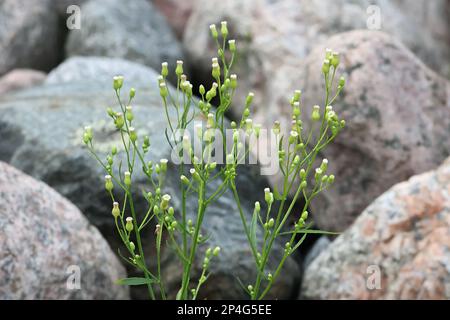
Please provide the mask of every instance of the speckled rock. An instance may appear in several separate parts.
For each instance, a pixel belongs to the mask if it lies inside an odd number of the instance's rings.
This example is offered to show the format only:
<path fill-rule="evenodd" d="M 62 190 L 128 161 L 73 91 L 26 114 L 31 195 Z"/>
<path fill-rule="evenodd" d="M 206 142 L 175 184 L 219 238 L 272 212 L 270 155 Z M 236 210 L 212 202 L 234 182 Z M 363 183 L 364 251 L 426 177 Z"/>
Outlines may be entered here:
<path fill-rule="evenodd" d="M 196 70 L 196 76 L 203 74 L 205 79 L 210 77 L 211 58 L 217 54 L 214 42 L 210 36 L 209 24 L 225 20 L 229 22 L 230 36 L 236 38 L 239 52 L 239 58 L 235 69 L 240 79 L 240 89 L 237 93 L 237 102 L 234 106 L 235 110 L 240 110 L 248 90 L 255 92 L 255 107 L 263 106 L 273 93 L 270 89 L 274 73 L 282 66 L 290 66 L 295 65 L 309 54 L 314 47 L 324 42 L 328 37 L 341 32 L 359 29 L 367 29 L 367 23 L 371 21 L 372 11 L 367 12 L 370 5 L 377 5 L 381 11 L 381 30 L 394 36 L 400 40 L 430 66 L 444 75 L 450 76 L 450 44 L 448 40 L 450 36 L 449 20 L 445 8 L 448 4 L 447 0 L 425 1 L 379 0 L 375 1 L 363 0 L 352 1 L 292 0 L 277 1 L 267 0 L 250 0 L 246 1 L 234 0 L 223 1 L 215 0 L 197 0 L 194 6 L 184 34 L 183 43 L 186 54 Z M 294 69 L 284 77 L 290 78 L 299 71 Z M 281 92 L 287 97 L 291 92 Z"/>
<path fill-rule="evenodd" d="M 182 58 L 181 47 L 164 18 L 153 6 L 151 2 L 144 0 L 133 0 L 124 5 L 122 0 L 91 0 L 81 6 L 82 14 L 82 28 L 78 30 L 70 30 L 66 45 L 66 52 L 67 56 L 81 55 L 86 56 L 102 56 L 122 58 L 149 66 L 159 70 L 162 62 L 167 61 L 173 66 L 177 59 Z"/>
<path fill-rule="evenodd" d="M 167 21 L 172 28 L 175 32 L 178 38 L 182 38 L 193 7 L 196 1 L 197 0 L 185 0 L 181 1 L 173 0 L 151 0 L 157 9 L 166 17 Z"/>
<path fill-rule="evenodd" d="M 342 62 L 338 73 L 346 76 L 347 82 L 344 94 L 334 104 L 335 110 L 348 124 L 336 141 L 322 152 L 321 156 L 330 160 L 330 172 L 336 173 L 336 184 L 312 203 L 315 221 L 323 230 L 342 231 L 378 196 L 393 185 L 412 176 L 436 168 L 450 153 L 450 144 L 446 143 L 450 129 L 450 83 L 430 70 L 399 42 L 386 34 L 374 31 L 355 31 L 334 36 L 316 49 L 304 60 L 299 64 L 280 68 L 274 78 L 270 91 L 274 93 L 267 102 L 267 108 L 261 111 L 256 121 L 266 121 L 267 125 L 281 115 L 286 124 L 289 120 L 288 112 L 291 108 L 282 92 L 292 92 L 296 89 L 303 89 L 303 105 L 307 107 L 305 113 L 309 114 L 312 105 L 323 103 L 324 98 L 323 77 L 321 70 L 322 59 L 326 46 L 342 53 Z M 300 70 L 296 74 L 292 73 L 294 69 Z M 274 176 L 271 181 L 279 181 Z M 293 75 L 286 78 L 286 74 Z"/>
<path fill-rule="evenodd" d="M 306 270 L 301 293 L 304 298 L 325 299 L 450 299 L 450 158 L 436 170 L 413 177 L 407 181 L 398 184 L 389 190 L 372 203 L 346 232 L 333 242 Z"/>
<path fill-rule="evenodd" d="M 105 158 L 112 145 L 121 146 L 120 137 L 106 115 L 105 109 L 109 106 L 117 107 L 111 81 L 106 84 L 88 77 L 79 81 L 64 82 L 49 84 L 0 99 L 0 151 L 0 159 L 8 162 L 35 177 L 46 182 L 75 203 L 94 225 L 98 227 L 114 249 L 119 248 L 119 239 L 114 233 L 114 221 L 111 216 L 111 201 L 104 190 L 103 178 L 105 174 L 101 168 L 82 145 L 81 138 L 84 126 L 90 125 L 94 128 L 95 144 L 101 159 Z M 211 245 L 221 244 L 221 256 L 211 265 L 216 275 L 204 288 L 209 297 L 224 298 L 244 298 L 245 294 L 234 276 L 238 275 L 245 284 L 255 277 L 252 260 L 236 206 L 231 194 L 227 192 L 220 201 L 210 205 L 204 221 L 204 235 L 209 235 Z M 155 79 L 148 79 L 148 83 L 137 82 L 129 84 L 125 73 L 125 84 L 134 86 L 138 89 L 133 109 L 135 116 L 135 126 L 140 137 L 146 134 L 150 136 L 151 149 L 146 160 L 157 162 L 163 158 L 171 159 L 171 151 L 164 134 L 166 121 Z M 263 196 L 262 188 L 267 183 L 260 183 L 249 169 L 259 172 L 258 168 L 253 167 L 243 170 L 243 175 L 238 185 L 244 197 L 243 204 L 246 214 L 250 215 L 252 205 L 259 195 Z M 290 259 L 273 292 L 280 299 L 295 296 L 294 290 L 298 284 L 297 265 Z M 175 208 L 180 208 L 179 176 L 178 169 L 170 162 L 163 192 L 171 193 Z M 164 269 L 168 277 L 169 293 L 175 295 L 179 279 L 177 272 L 181 269 L 171 253 L 166 258 L 167 263 Z M 138 174 L 133 178 L 136 194 L 141 195 L 141 188 L 148 189 L 147 180 L 143 175 Z M 147 211 L 146 201 L 138 195 L 134 202 L 138 212 L 143 213 Z M 189 214 L 194 215 L 196 211 L 197 199 L 190 197 L 187 205 Z M 274 252 L 282 252 L 281 244 L 275 243 Z M 153 234 L 154 228 L 148 228 L 148 240 Z M 79 71 L 75 71 L 74 77 L 68 77 L 75 80 Z M 155 242 L 149 240 L 149 248 Z M 195 270 L 202 264 L 199 260 Z M 270 263 L 274 264 L 276 256 Z"/>
<path fill-rule="evenodd" d="M 125 270 L 95 227 L 91 225 L 73 204 L 42 182 L 37 181 L 5 163 L 0 162 L 0 299 L 118 299 L 129 299 L 128 288 L 114 283 L 117 279 L 125 277 Z M 78 271 L 79 271 L 80 287 L 76 288 Z"/>
<path fill-rule="evenodd" d="M 29 68 L 47 71 L 57 64 L 58 60 L 58 26 L 57 15 L 53 8 L 50 0 L 37 0 L 31 2 L 27 0 L 1 0 L 0 5 L 0 76 L 16 68 Z"/>
<path fill-rule="evenodd" d="M 7 94 L 5 93 L 10 92 L 28 88 L 43 83 L 47 76 L 44 72 L 28 69 L 16 69 L 9 72 L 2 77 L 0 77 L 0 95 Z"/>

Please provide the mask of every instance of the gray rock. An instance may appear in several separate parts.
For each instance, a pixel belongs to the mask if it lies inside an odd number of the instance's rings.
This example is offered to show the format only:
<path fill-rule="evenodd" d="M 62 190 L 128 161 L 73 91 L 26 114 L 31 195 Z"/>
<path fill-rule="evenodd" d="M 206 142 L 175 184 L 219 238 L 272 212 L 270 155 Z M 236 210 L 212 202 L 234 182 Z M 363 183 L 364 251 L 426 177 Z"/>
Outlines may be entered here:
<path fill-rule="evenodd" d="M 450 294 L 450 158 L 436 170 L 413 177 L 407 181 L 397 184 L 374 201 L 358 218 L 351 227 L 340 236 L 310 264 L 306 271 L 301 292 L 302 297 L 310 299 L 384 299 L 392 300 L 399 299 L 413 300 L 436 299 L 449 300 Z"/>
<path fill-rule="evenodd" d="M 46 182 L 75 203 L 101 231 L 115 249 L 119 246 L 118 239 L 114 233 L 114 222 L 111 216 L 111 201 L 104 191 L 103 171 L 82 145 L 81 138 L 84 126 L 93 125 L 96 147 L 100 152 L 100 158 L 104 158 L 112 145 L 120 146 L 120 139 L 112 125 L 108 122 L 104 107 L 117 105 L 111 85 L 103 85 L 101 81 L 86 80 L 58 84 L 49 84 L 0 99 L 0 134 L 3 138 L 0 142 L 1 160 L 7 161 L 33 176 Z M 221 257 L 211 265 L 216 275 L 203 287 L 206 294 L 211 297 L 244 298 L 243 291 L 235 277 L 237 274 L 244 283 L 249 283 L 255 276 L 252 258 L 249 251 L 235 204 L 230 193 L 226 193 L 221 200 L 208 208 L 204 223 L 204 235 L 209 235 L 211 244 L 221 245 L 222 249 Z M 149 135 L 152 145 L 147 160 L 158 161 L 162 158 L 170 159 L 171 150 L 164 135 L 166 120 L 155 81 L 154 86 L 146 85 L 146 90 L 138 90 L 133 108 L 138 136 Z M 272 297 L 283 298 L 291 297 L 298 281 L 296 264 L 289 260 L 283 273 L 274 288 Z M 243 204 L 247 215 L 251 212 L 250 207 L 258 194 L 264 195 L 255 177 L 249 174 L 248 169 L 239 184 L 243 195 Z M 180 194 L 178 190 L 179 177 L 177 168 L 170 162 L 164 192 L 171 193 L 175 208 L 180 208 Z M 164 270 L 167 275 L 172 296 L 176 294 L 175 284 L 179 285 L 179 266 L 169 252 Z M 141 194 L 141 187 L 145 190 L 149 187 L 143 175 L 137 175 L 134 179 L 137 194 Z M 141 214 L 147 210 L 146 201 L 138 197 L 135 204 Z M 191 215 L 195 214 L 197 200 L 191 197 L 187 204 Z M 281 244 L 275 243 L 274 252 L 282 252 Z M 148 239 L 150 239 L 154 229 L 148 228 Z M 148 246 L 153 246 L 154 241 L 148 240 Z M 194 269 L 199 270 L 200 260 Z M 73 79 L 77 78 L 77 72 L 75 67 L 75 75 Z M 275 263 L 276 255 L 270 263 Z M 136 87 L 142 84 L 138 82 Z"/>
<path fill-rule="evenodd" d="M 129 298 L 128 288 L 114 283 L 117 279 L 125 277 L 125 270 L 95 227 L 93 227 L 73 204 L 42 182 L 37 181 L 0 161 L 0 300 L 21 299 L 125 299 Z M 76 276 L 80 281 L 78 290 Z"/>
<path fill-rule="evenodd" d="M 27 0 L 1 0 L 0 5 L 0 75 L 17 68 L 28 68 L 48 71 L 58 63 L 58 29 L 57 14 L 53 9 L 50 0 L 37 0 L 31 2 Z"/>
<path fill-rule="evenodd" d="M 92 0 L 82 5 L 82 28 L 78 30 L 73 30 L 69 33 L 66 45 L 66 56 L 102 56 L 123 58 L 149 66 L 159 70 L 162 62 L 167 61 L 173 66 L 176 60 L 182 58 L 181 47 L 164 18 L 153 6 L 150 1 L 142 0 L 129 1 L 125 6 L 121 0 Z"/>
<path fill-rule="evenodd" d="M 303 262 L 303 269 L 306 269 L 320 254 L 323 251 L 331 244 L 331 242 L 327 236 L 321 236 L 313 245 L 306 255 Z"/>

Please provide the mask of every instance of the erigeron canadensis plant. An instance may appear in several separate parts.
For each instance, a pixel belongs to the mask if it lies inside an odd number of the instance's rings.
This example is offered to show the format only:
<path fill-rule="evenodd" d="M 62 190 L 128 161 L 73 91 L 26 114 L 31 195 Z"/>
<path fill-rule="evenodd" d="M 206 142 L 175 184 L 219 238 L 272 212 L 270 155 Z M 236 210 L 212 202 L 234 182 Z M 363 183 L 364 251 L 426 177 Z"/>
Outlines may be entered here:
<path fill-rule="evenodd" d="M 228 124 L 224 116 L 232 104 L 237 87 L 237 76 L 231 72 L 236 56 L 236 41 L 228 39 L 227 22 L 222 22 L 219 31 L 215 25 L 210 26 L 211 34 L 218 47 L 217 57 L 212 58 L 211 74 L 214 81 L 208 91 L 203 84 L 199 86 L 200 99 L 194 98 L 192 85 L 184 74 L 182 61 L 178 61 L 175 69 L 176 79 L 176 91 L 172 92 L 167 82 L 170 67 L 164 61 L 158 81 L 159 90 L 167 120 L 166 139 L 175 152 L 179 173 L 179 191 L 181 195 L 181 208 L 174 209 L 171 205 L 171 196 L 163 192 L 168 160 L 163 158 L 158 164 L 146 161 L 146 155 L 151 151 L 149 136 L 138 137 L 134 124 L 132 104 L 137 91 L 131 88 L 126 104 L 120 96 L 124 80 L 121 76 L 114 77 L 113 85 L 119 106 L 119 110 L 107 109 L 108 114 L 120 134 L 126 159 L 125 165 L 118 164 L 118 175 L 113 169 L 118 152 L 114 146 L 106 159 L 100 159 L 95 150 L 93 131 L 89 126 L 85 129 L 83 140 L 89 150 L 105 171 L 105 188 L 112 200 L 112 214 L 118 234 L 127 250 L 126 260 L 142 272 L 143 277 L 120 279 L 118 283 L 126 285 L 146 285 L 151 299 L 166 299 L 167 295 L 162 275 L 161 252 L 163 233 L 182 265 L 182 278 L 176 299 L 196 299 L 201 288 L 208 278 L 210 265 L 220 253 L 220 247 L 210 247 L 199 253 L 199 245 L 207 243 L 208 239 L 201 234 L 203 220 L 210 204 L 220 198 L 228 189 L 232 192 L 252 254 L 257 276 L 251 284 L 241 284 L 251 299 L 263 299 L 276 281 L 288 257 L 294 253 L 309 234 L 326 232 L 311 229 L 311 224 L 307 222 L 309 205 L 314 198 L 333 184 L 335 177 L 328 173 L 328 159 L 323 159 L 318 167 L 314 167 L 321 151 L 334 140 L 345 125 L 331 106 L 344 87 L 346 81 L 341 76 L 336 86 L 336 72 L 340 62 L 338 53 L 327 50 L 322 69 L 325 83 L 325 107 L 314 106 L 311 114 L 305 114 L 301 101 L 301 91 L 295 91 L 290 101 L 292 109 L 292 123 L 287 136 L 277 120 L 270 132 L 275 139 L 279 168 L 283 178 L 282 189 L 264 189 L 265 204 L 256 202 L 249 222 L 241 205 L 240 195 L 236 185 L 237 167 L 243 163 L 251 150 L 252 146 L 245 150 L 250 138 L 259 139 L 262 128 L 251 119 L 253 93 L 248 94 L 241 120 Z M 148 181 L 148 189 L 142 195 L 147 202 L 148 208 L 141 218 L 134 205 L 136 197 L 131 188 L 135 170 L 142 170 Z M 150 226 L 155 226 L 156 242 L 156 269 L 151 271 L 144 257 L 144 245 L 153 245 L 143 242 L 142 231 Z M 273 252 L 274 242 L 287 238 L 278 266 L 270 268 L 268 262 Z M 197 116 L 202 116 L 207 122 L 195 125 L 194 138 L 200 140 L 200 152 L 194 152 L 193 144 L 187 130 Z M 186 202 L 188 197 L 196 197 L 198 204 L 195 221 L 188 219 Z M 196 280 L 192 279 L 192 269 L 195 258 L 203 254 L 202 275 Z M 207 193 L 207 185 L 217 179 L 222 179 L 220 184 L 212 193 Z M 217 150 L 218 143 L 224 156 L 222 163 L 212 160 Z M 310 118 L 312 125 L 306 131 L 301 120 L 305 116 Z M 294 204 L 303 198 L 304 205 L 300 212 L 294 212 Z M 112 191 L 117 187 L 123 192 L 123 199 L 116 199 Z M 226 139 L 226 130 L 232 130 L 232 142 Z M 263 231 L 262 239 L 257 239 L 257 228 Z M 289 223 L 291 216 L 297 217 L 294 226 Z M 170 115 L 171 108 L 176 114 L 175 120 Z M 213 99 L 218 102 L 215 109 L 212 104 Z"/>

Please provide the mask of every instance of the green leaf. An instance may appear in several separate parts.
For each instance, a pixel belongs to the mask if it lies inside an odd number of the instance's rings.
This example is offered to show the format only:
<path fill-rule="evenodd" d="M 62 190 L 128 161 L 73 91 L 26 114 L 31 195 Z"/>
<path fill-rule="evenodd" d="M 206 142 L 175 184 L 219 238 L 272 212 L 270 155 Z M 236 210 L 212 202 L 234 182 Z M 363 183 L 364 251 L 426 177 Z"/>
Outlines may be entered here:
<path fill-rule="evenodd" d="M 155 283 L 155 281 L 151 279 L 142 278 L 138 277 L 133 277 L 129 278 L 126 278 L 120 279 L 116 281 L 116 284 L 121 285 L 135 286 L 136 285 L 142 285 Z"/>

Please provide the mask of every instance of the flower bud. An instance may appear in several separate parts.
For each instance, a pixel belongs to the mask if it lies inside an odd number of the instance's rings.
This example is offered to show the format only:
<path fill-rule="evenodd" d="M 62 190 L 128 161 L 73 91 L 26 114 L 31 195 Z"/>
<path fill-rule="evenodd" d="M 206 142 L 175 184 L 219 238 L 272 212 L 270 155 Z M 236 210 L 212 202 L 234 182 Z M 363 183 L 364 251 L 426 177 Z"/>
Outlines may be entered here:
<path fill-rule="evenodd" d="M 110 175 L 106 175 L 105 178 L 105 189 L 109 192 L 111 192 L 112 191 L 114 186 L 112 181 L 112 177 Z"/>
<path fill-rule="evenodd" d="M 129 244 L 130 249 L 133 253 L 135 250 L 135 244 L 134 243 L 130 241 Z"/>
<path fill-rule="evenodd" d="M 330 175 L 328 178 L 328 181 L 326 181 L 330 184 L 334 183 L 335 179 L 335 176 L 334 175 Z"/>
<path fill-rule="evenodd" d="M 226 38 L 228 34 L 227 22 L 226 21 L 222 21 L 221 24 L 221 33 L 224 39 L 225 38 Z"/>
<path fill-rule="evenodd" d="M 330 69 L 330 61 L 327 59 L 325 59 L 323 63 L 322 70 L 322 71 L 326 76 L 329 73 Z"/>
<path fill-rule="evenodd" d="M 115 124 L 117 129 L 121 129 L 124 125 L 124 119 L 122 113 L 117 113 L 116 115 Z"/>
<path fill-rule="evenodd" d="M 166 84 L 163 82 L 159 84 L 160 92 L 160 96 L 165 99 L 168 95 L 168 90 Z"/>
<path fill-rule="evenodd" d="M 163 197 L 162 195 L 160 206 L 162 210 L 167 210 L 169 206 L 169 201 L 171 200 L 171 196 L 167 194 L 166 193 Z"/>
<path fill-rule="evenodd" d="M 298 138 L 298 133 L 295 131 L 291 131 L 290 134 L 289 139 L 289 143 L 292 144 L 296 143 Z"/>
<path fill-rule="evenodd" d="M 199 88 L 199 92 L 202 96 L 205 94 L 205 90 L 206 91 L 204 86 L 202 85 L 200 85 Z"/>
<path fill-rule="evenodd" d="M 137 138 L 137 134 L 134 127 L 129 127 L 129 135 L 130 139 L 132 142 L 136 142 Z"/>
<path fill-rule="evenodd" d="M 116 89 L 116 91 L 122 88 L 124 80 L 123 76 L 116 76 L 114 77 L 113 78 L 113 85 L 115 91 Z"/>
<path fill-rule="evenodd" d="M 299 102 L 301 97 L 301 92 L 302 94 L 301 90 L 297 90 L 294 92 L 293 101 L 294 102 Z"/>
<path fill-rule="evenodd" d="M 253 120 L 251 119 L 246 119 L 245 122 L 245 126 L 247 131 L 251 131 L 253 128 Z"/>
<path fill-rule="evenodd" d="M 117 153 L 117 147 L 115 146 L 113 146 L 111 150 L 111 153 L 114 157 Z"/>
<path fill-rule="evenodd" d="M 250 92 L 247 96 L 245 106 L 246 104 L 246 108 L 248 108 L 252 102 L 254 97 L 254 93 L 252 92 Z"/>
<path fill-rule="evenodd" d="M 169 207 L 168 211 L 168 215 L 173 216 L 174 214 L 174 208 L 173 207 Z"/>
<path fill-rule="evenodd" d="M 345 84 L 346 84 L 346 80 L 344 76 L 341 76 L 339 80 L 339 86 L 341 89 L 344 88 Z"/>
<path fill-rule="evenodd" d="M 254 131 L 256 138 L 259 138 L 261 129 L 261 125 L 260 124 L 256 124 L 255 126 L 254 124 Z"/>
<path fill-rule="evenodd" d="M 136 93 L 136 89 L 135 88 L 131 88 L 129 94 L 130 99 L 133 99 L 134 98 Z"/>
<path fill-rule="evenodd" d="M 228 41 L 230 52 L 234 53 L 236 50 L 236 42 L 233 38 L 233 40 L 230 40 Z"/>
<path fill-rule="evenodd" d="M 230 84 L 232 89 L 236 89 L 237 87 L 237 76 L 236 74 L 232 74 L 231 76 L 230 74 Z"/>
<path fill-rule="evenodd" d="M 216 27 L 216 25 L 215 24 L 211 24 L 210 27 L 211 33 L 213 38 L 216 39 L 218 38 L 218 33 Z"/>
<path fill-rule="evenodd" d="M 162 65 L 161 74 L 164 78 L 167 77 L 169 72 L 168 71 L 168 64 L 167 62 L 163 62 Z"/>
<path fill-rule="evenodd" d="M 221 248 L 218 246 L 216 246 L 213 251 L 212 253 L 214 254 L 212 255 L 217 257 L 219 255 Z"/>
<path fill-rule="evenodd" d="M 126 109 L 125 116 L 126 114 L 126 118 L 130 123 L 134 118 L 134 116 L 132 110 L 132 106 L 127 106 Z"/>
<path fill-rule="evenodd" d="M 311 117 L 313 121 L 316 121 L 320 120 L 320 107 L 317 105 L 313 107 L 312 115 Z"/>
<path fill-rule="evenodd" d="M 160 163 L 161 172 L 165 173 L 166 171 L 167 173 L 167 168 L 168 160 L 166 159 L 162 159 L 161 158 Z"/>
<path fill-rule="evenodd" d="M 304 211 L 301 216 L 301 220 L 302 218 L 305 222 L 308 218 L 308 214 L 309 215 L 308 211 Z"/>
<path fill-rule="evenodd" d="M 128 232 L 131 232 L 133 229 L 133 222 L 132 224 L 133 219 L 131 217 L 127 217 L 126 219 L 126 223 L 125 227 Z"/>
<path fill-rule="evenodd" d="M 255 203 L 255 210 L 258 214 L 259 213 L 261 209 L 260 204 L 259 200 L 258 202 L 257 200 Z"/>
<path fill-rule="evenodd" d="M 235 159 L 233 154 L 228 154 L 226 157 L 226 164 L 229 165 L 233 165 L 235 163 Z"/>
<path fill-rule="evenodd" d="M 207 125 L 209 128 L 213 128 L 214 126 L 214 114 L 210 113 L 209 113 L 207 117 Z"/>
<path fill-rule="evenodd" d="M 275 121 L 273 125 L 272 130 L 275 135 L 279 135 L 280 133 L 280 123 L 279 121 Z"/>
<path fill-rule="evenodd" d="M 273 203 L 273 194 L 270 190 L 270 188 L 265 188 L 264 191 L 265 195 L 265 199 L 266 203 L 270 205 L 271 204 Z"/>
<path fill-rule="evenodd" d="M 176 62 L 177 64 L 175 72 L 178 77 L 180 77 L 183 73 L 183 61 L 181 60 L 179 60 Z"/>
<path fill-rule="evenodd" d="M 114 218 L 117 218 L 120 214 L 119 204 L 118 202 L 114 202 L 113 205 L 112 214 Z"/>
<path fill-rule="evenodd" d="M 332 59 L 331 57 L 330 64 L 335 68 L 337 68 L 340 63 L 340 56 L 338 52 L 333 52 L 332 55 Z"/>
<path fill-rule="evenodd" d="M 212 66 L 212 74 L 213 78 L 217 80 L 218 79 L 219 79 L 221 73 L 220 70 L 220 65 L 217 63 L 213 63 Z"/>
<path fill-rule="evenodd" d="M 268 227 L 271 228 L 274 226 L 274 220 L 272 217 L 268 222 Z"/>
<path fill-rule="evenodd" d="M 128 187 L 130 187 L 131 183 L 131 176 L 130 171 L 129 173 L 128 171 L 124 173 L 124 184 Z"/>
<path fill-rule="evenodd" d="M 306 178 L 306 173 L 305 169 L 301 169 L 299 175 L 301 179 L 301 180 L 305 180 Z"/>

